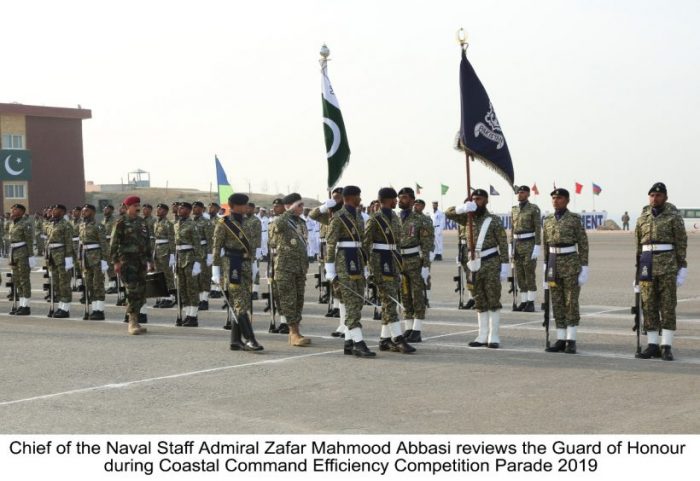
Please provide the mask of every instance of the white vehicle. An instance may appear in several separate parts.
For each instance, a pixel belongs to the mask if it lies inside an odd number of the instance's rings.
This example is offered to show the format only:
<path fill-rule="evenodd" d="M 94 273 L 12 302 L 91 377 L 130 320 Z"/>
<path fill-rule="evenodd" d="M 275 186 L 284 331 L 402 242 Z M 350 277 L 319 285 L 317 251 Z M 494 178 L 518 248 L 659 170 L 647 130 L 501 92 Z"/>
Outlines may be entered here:
<path fill-rule="evenodd" d="M 684 224 L 687 231 L 700 231 L 700 208 L 679 208 L 679 212 L 683 218 Z"/>

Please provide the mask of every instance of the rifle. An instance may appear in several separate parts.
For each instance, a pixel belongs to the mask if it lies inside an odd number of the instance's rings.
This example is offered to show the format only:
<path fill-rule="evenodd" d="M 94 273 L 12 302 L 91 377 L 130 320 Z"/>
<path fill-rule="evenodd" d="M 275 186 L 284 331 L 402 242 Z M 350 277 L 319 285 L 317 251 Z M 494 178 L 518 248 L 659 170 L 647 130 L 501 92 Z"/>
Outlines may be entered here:
<path fill-rule="evenodd" d="M 51 272 L 51 259 L 48 246 L 47 247 L 47 251 L 45 259 L 45 267 L 48 275 L 49 281 L 49 295 L 50 309 L 47 317 L 53 317 L 55 305 L 54 280 L 53 276 Z"/>
<path fill-rule="evenodd" d="M 263 293 L 263 298 L 267 298 L 268 304 L 264 311 L 265 312 L 269 311 L 271 317 L 268 332 L 273 333 L 277 333 L 276 320 L 277 309 L 276 308 L 274 292 L 274 249 L 271 249 L 268 242 L 268 258 L 267 269 L 268 291 L 267 293 Z"/>
<path fill-rule="evenodd" d="M 429 273 L 428 278 L 428 280 L 423 282 L 423 286 L 424 304 L 426 308 L 430 308 L 429 300 L 427 291 L 429 290 L 431 281 L 431 277 Z"/>
<path fill-rule="evenodd" d="M 550 294 L 549 285 L 546 278 L 547 273 L 546 264 L 544 270 L 545 274 L 544 285 L 544 301 L 542 305 L 544 316 L 543 328 L 545 326 L 546 342 L 546 348 L 550 347 L 550 338 L 549 334 L 550 326 Z"/>
<path fill-rule="evenodd" d="M 122 306 L 126 305 L 125 287 L 123 285 L 121 281 L 121 276 L 117 275 L 116 279 L 117 285 L 117 298 L 116 305 L 118 306 Z"/>
<path fill-rule="evenodd" d="M 635 275 L 634 291 L 635 295 L 635 305 L 631 307 L 631 312 L 634 316 L 634 324 L 632 329 L 636 334 L 636 358 L 641 354 L 641 343 L 640 339 L 641 331 L 641 295 L 639 281 L 639 264 L 637 263 Z"/>
<path fill-rule="evenodd" d="M 515 241 L 514 232 L 511 232 L 512 239 L 511 240 L 511 248 L 512 254 L 510 258 L 511 270 L 511 276 L 507 278 L 510 283 L 510 288 L 508 292 L 512 294 L 513 297 L 512 308 L 513 311 L 519 311 L 518 307 L 517 298 L 519 289 L 517 283 L 517 270 L 515 265 L 516 245 Z"/>
<path fill-rule="evenodd" d="M 463 270 L 461 264 L 458 259 L 457 266 L 457 275 L 453 277 L 453 281 L 457 284 L 454 292 L 458 293 L 459 297 L 458 309 L 462 310 L 466 308 L 464 301 L 464 287 Z"/>
<path fill-rule="evenodd" d="M 89 320 L 91 312 L 90 309 L 90 295 L 88 287 L 84 281 L 81 286 L 83 291 L 85 300 L 83 320 Z M 83 269 L 83 280 L 87 279 L 86 264 L 86 256 L 84 247 L 81 242 L 79 249 L 79 257 L 80 257 Z"/>
<path fill-rule="evenodd" d="M 7 274 L 6 272 L 6 277 L 10 279 L 8 282 L 6 282 L 5 286 L 10 288 L 10 294 L 12 298 L 13 301 L 12 306 L 11 313 L 15 313 L 17 309 L 17 291 L 14 284 L 12 277 L 12 273 L 8 272 Z"/>
<path fill-rule="evenodd" d="M 176 293 L 177 313 L 176 322 L 176 326 L 182 326 L 182 305 L 180 293 L 179 277 L 177 273 L 177 269 L 178 265 L 179 257 L 178 251 L 176 249 L 175 255 L 176 261 L 173 270 L 175 283 Z M 227 297 L 226 292 L 224 297 L 226 303 L 228 301 Z"/>

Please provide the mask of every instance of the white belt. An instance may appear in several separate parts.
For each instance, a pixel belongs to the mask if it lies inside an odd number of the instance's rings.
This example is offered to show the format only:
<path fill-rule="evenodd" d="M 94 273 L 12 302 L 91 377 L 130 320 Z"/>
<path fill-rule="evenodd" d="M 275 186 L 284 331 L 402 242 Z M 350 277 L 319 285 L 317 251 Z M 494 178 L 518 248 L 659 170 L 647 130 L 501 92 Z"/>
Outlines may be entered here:
<path fill-rule="evenodd" d="M 207 245 L 207 241 L 205 240 L 201 240 L 200 243 L 200 245 Z"/>
<path fill-rule="evenodd" d="M 397 248 L 396 244 L 377 243 L 373 243 L 372 245 L 372 249 L 374 250 L 391 251 L 395 251 Z"/>
<path fill-rule="evenodd" d="M 11 248 L 18 248 L 26 245 L 26 242 L 17 242 L 15 243 L 11 243 Z"/>
<path fill-rule="evenodd" d="M 325 243 L 327 242 L 326 238 L 321 238 L 320 241 L 321 243 Z"/>
<path fill-rule="evenodd" d="M 110 240 L 112 236 L 110 235 L 106 235 L 106 239 L 109 240 Z"/>
<path fill-rule="evenodd" d="M 62 243 L 50 243 L 49 246 L 49 248 L 53 249 L 54 248 L 64 247 L 64 244 Z"/>
<path fill-rule="evenodd" d="M 47 236 L 43 234 L 42 235 L 41 233 L 40 238 L 45 239 L 47 238 Z"/>
<path fill-rule="evenodd" d="M 646 252 L 648 251 L 657 252 L 670 251 L 674 249 L 674 245 L 672 244 L 644 244 L 646 245 L 642 245 L 642 251 Z"/>
<path fill-rule="evenodd" d="M 477 257 L 483 258 L 498 252 L 498 247 L 494 247 L 492 248 L 486 249 L 479 252 L 478 250 L 476 253 Z"/>
<path fill-rule="evenodd" d="M 87 250 L 92 250 L 101 248 L 100 244 L 94 243 L 92 244 L 85 244 L 84 243 L 83 248 Z"/>
<path fill-rule="evenodd" d="M 80 238 L 78 237 L 73 237 L 72 240 L 74 242 L 79 242 Z"/>
<path fill-rule="evenodd" d="M 576 252 L 577 250 L 576 246 L 570 246 L 566 247 L 549 247 L 549 253 L 558 254 L 567 254 Z"/>
<path fill-rule="evenodd" d="M 414 247 L 403 249 L 401 249 L 400 252 L 403 255 L 407 255 L 411 254 L 420 253 L 420 249 L 419 245 Z"/>
<path fill-rule="evenodd" d="M 193 245 L 177 245 L 176 248 L 177 251 L 185 250 L 194 249 Z"/>
<path fill-rule="evenodd" d="M 459 241 L 459 245 L 467 245 L 467 241 L 464 239 L 460 239 Z"/>
<path fill-rule="evenodd" d="M 156 239 L 155 242 L 156 245 L 159 245 L 169 243 L 169 240 L 167 239 Z"/>
<path fill-rule="evenodd" d="M 529 232 L 531 233 L 514 234 L 514 238 L 518 240 L 527 239 L 535 237 L 535 233 L 533 232 Z"/>
<path fill-rule="evenodd" d="M 338 248 L 359 248 L 363 245 L 359 242 L 353 241 L 341 241 L 336 244 L 337 249 Z"/>

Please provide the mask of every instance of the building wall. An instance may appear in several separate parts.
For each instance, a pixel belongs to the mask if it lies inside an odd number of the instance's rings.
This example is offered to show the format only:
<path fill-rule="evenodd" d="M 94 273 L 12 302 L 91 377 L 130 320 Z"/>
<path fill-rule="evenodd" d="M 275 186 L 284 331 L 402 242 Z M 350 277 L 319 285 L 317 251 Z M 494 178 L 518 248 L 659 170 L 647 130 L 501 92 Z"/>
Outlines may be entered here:
<path fill-rule="evenodd" d="M 22 115 L 2 114 L 0 117 L 0 134 L 6 133 L 13 134 L 24 135 L 26 141 L 26 132 L 25 117 Z"/>

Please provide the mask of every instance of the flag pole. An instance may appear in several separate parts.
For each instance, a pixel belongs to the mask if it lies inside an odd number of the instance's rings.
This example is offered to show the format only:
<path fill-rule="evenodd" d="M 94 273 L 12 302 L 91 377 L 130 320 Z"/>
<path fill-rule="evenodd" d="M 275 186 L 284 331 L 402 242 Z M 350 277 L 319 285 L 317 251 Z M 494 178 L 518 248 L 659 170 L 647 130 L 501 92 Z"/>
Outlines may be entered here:
<path fill-rule="evenodd" d="M 330 51 L 324 42 L 319 53 L 321 57 L 319 61 L 321 67 L 322 73 L 327 67 L 328 58 L 330 54 Z M 328 185 L 327 190 L 327 198 L 330 199 L 333 186 Z M 330 176 L 330 171 L 329 174 Z"/>
<path fill-rule="evenodd" d="M 473 212 L 468 212 L 468 221 L 469 251 L 470 260 L 474 260 L 475 256 L 474 233 Z M 474 157 L 468 152 L 466 144 L 464 146 L 466 161 L 467 188 L 468 200 L 472 200 L 471 182 L 470 161 Z M 460 28 L 457 33 L 457 38 L 464 53 L 466 56 L 466 51 L 468 47 L 467 36 L 463 28 Z"/>

